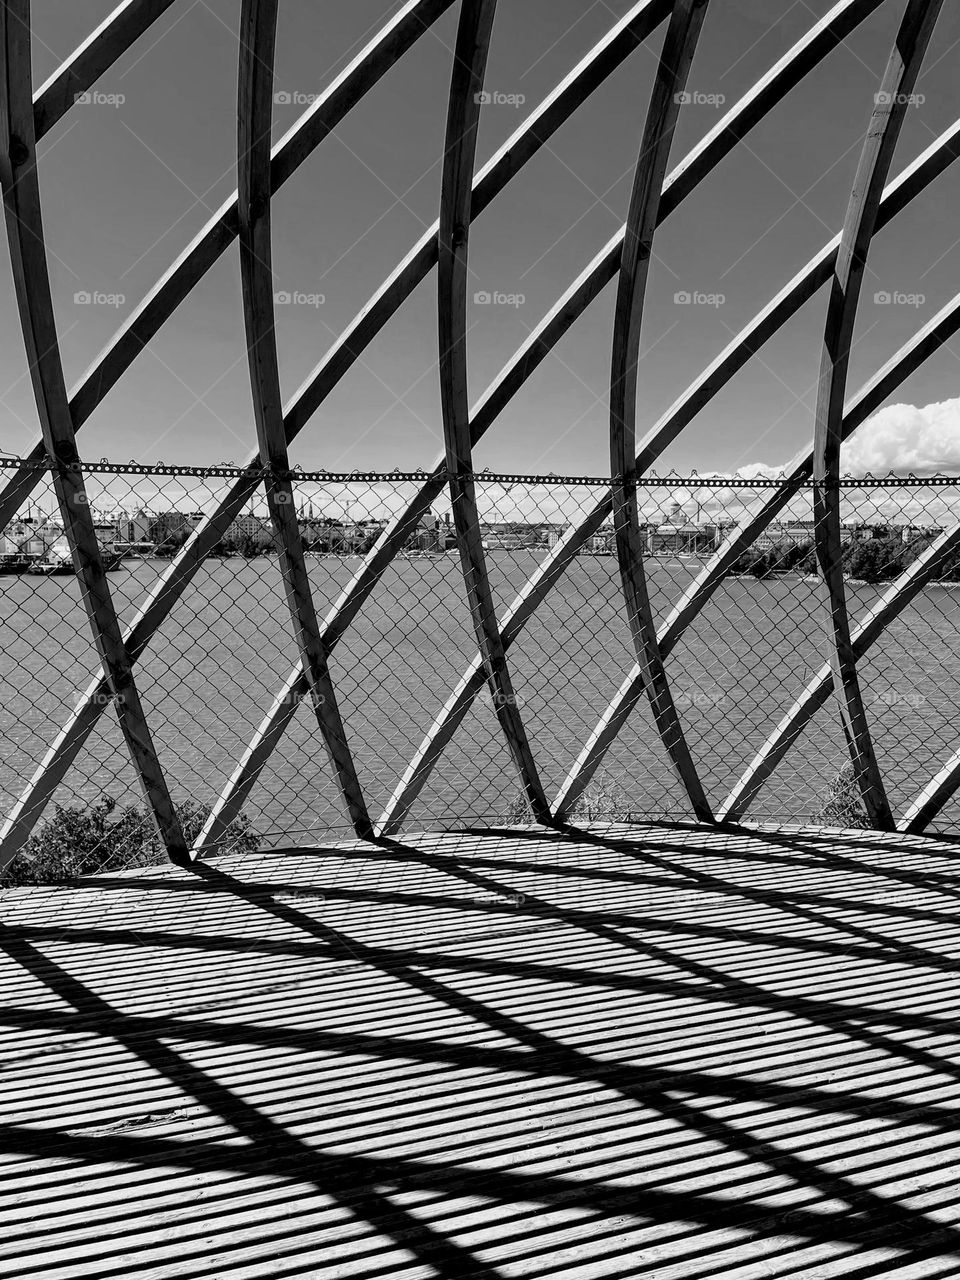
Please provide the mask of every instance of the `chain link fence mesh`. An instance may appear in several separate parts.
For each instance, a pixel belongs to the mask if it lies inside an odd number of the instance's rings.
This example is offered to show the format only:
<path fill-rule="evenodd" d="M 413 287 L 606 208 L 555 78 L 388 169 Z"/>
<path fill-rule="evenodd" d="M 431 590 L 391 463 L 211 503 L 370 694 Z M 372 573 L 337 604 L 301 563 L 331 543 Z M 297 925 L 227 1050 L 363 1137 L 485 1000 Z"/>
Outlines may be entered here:
<path fill-rule="evenodd" d="M 6 814 L 24 804 L 35 835 L 4 873 L 8 880 L 37 878 L 46 862 L 88 872 L 154 862 L 160 857 L 110 701 L 51 793 L 32 784 L 57 758 L 58 735 L 100 668 L 46 468 L 0 537 L 0 653 L 3 665 L 0 717 L 0 801 Z M 136 680 L 168 783 L 192 839 L 199 831 L 298 659 L 262 483 L 180 593 L 135 666 Z M 634 662 L 609 512 L 609 479 L 479 475 L 476 484 L 491 589 L 501 618 L 559 544 L 588 519 L 596 527 L 507 650 L 518 702 L 548 798 L 554 798 Z M 811 487 L 803 485 L 727 574 L 666 657 L 678 712 L 708 797 L 718 807 L 807 683 L 829 659 L 828 614 L 815 556 Z M 332 650 L 330 665 L 347 734 L 373 818 L 382 811 L 476 652 L 447 495 L 441 488 Z M 956 715 L 960 700 L 960 557 L 948 560 L 868 650 L 859 667 L 875 744 L 894 812 L 902 811 L 957 748 Z M 236 469 L 121 466 L 103 463 L 83 469 L 116 609 L 126 626 L 180 563 L 176 556 L 243 473 Z M 650 595 L 659 626 L 742 520 L 774 500 L 779 481 L 669 476 L 644 479 L 638 492 Z M 841 509 L 849 610 L 855 627 L 895 579 L 960 515 L 960 478 L 843 481 Z M 419 474 L 333 475 L 297 472 L 293 492 L 320 621 L 335 619 L 339 600 L 394 517 L 409 508 L 429 477 Z M 345 837 L 351 832 L 309 700 L 299 704 L 221 846 L 240 849 Z M 405 825 L 412 831 L 526 820 L 518 782 L 488 693 L 477 697 L 413 804 Z M 575 811 L 574 817 L 688 820 L 690 809 L 642 699 L 603 759 Z M 835 698 L 829 698 L 751 805 L 749 820 L 785 823 L 817 821 L 848 758 Z M 960 826 L 960 802 L 950 801 L 933 827 L 946 835 Z M 12 461 L 0 465 L 4 486 L 17 470 Z M 82 866 L 70 851 L 89 846 Z"/>

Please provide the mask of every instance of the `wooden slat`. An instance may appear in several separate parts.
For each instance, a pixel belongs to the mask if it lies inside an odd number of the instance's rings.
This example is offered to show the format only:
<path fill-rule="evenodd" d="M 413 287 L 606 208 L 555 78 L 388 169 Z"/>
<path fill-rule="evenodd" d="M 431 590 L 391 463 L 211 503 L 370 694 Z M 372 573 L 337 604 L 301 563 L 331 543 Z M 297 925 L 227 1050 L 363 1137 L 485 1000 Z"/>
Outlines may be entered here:
<path fill-rule="evenodd" d="M 438 235 L 438 325 L 440 396 L 451 506 L 467 601 L 493 703 L 494 709 L 533 816 L 540 823 L 549 820 L 549 810 L 523 722 L 501 639 L 483 548 L 473 469 L 467 371 L 467 301 L 469 225 L 481 95 L 497 0 L 462 0 L 447 110 Z"/>
<path fill-rule="evenodd" d="M 834 687 L 857 784 L 870 822 L 878 829 L 893 829 L 893 818 L 873 745 L 858 675 L 845 589 L 839 487 L 841 427 L 849 361 L 865 268 L 883 189 L 917 76 L 943 0 L 909 0 L 876 100 L 851 191 L 831 284 L 824 334 L 815 421 L 813 459 L 814 542 L 829 608 Z"/>
<path fill-rule="evenodd" d="M 610 383 L 610 447 L 613 523 L 624 604 L 637 659 L 641 667 L 655 725 L 664 748 L 682 784 L 696 818 L 710 822 L 712 814 L 686 741 L 659 648 L 643 563 L 644 555 L 637 504 L 636 407 L 643 307 L 661 195 L 683 91 L 706 14 L 707 0 L 677 0 L 661 53 L 641 141 L 625 229 L 614 320 Z"/>
<path fill-rule="evenodd" d="M 0 966 L 6 1039 L 25 1051 L 1 1070 L 0 1276 L 72 1280 L 95 1276 L 255 1279 L 272 1271 L 315 1277 L 564 1276 L 634 1275 L 649 1280 L 704 1280 L 711 1276 L 931 1277 L 955 1267 L 960 1221 L 956 1198 L 960 925 L 951 845 L 893 835 L 741 832 L 619 825 L 560 838 L 541 832 L 423 837 L 377 849 L 359 844 L 224 858 L 212 879 L 171 868 L 101 877 L 70 892 L 29 888 L 5 897 L 6 946 Z"/>
<path fill-rule="evenodd" d="M 123 0 L 77 49 L 63 62 L 34 95 L 35 136 L 38 141 L 67 113 L 77 97 L 91 88 L 122 55 L 126 53 L 147 29 L 170 8 L 175 0 Z"/>
<path fill-rule="evenodd" d="M 30 0 L 11 0 L 0 9 L 0 35 L 3 61 L 0 70 L 0 166 L 8 242 L 19 316 L 44 443 L 52 463 L 54 489 L 80 584 L 85 610 L 134 770 L 163 844 L 172 861 L 182 861 L 187 857 L 183 836 L 145 717 L 104 570 L 75 443 L 75 435 L 63 374 L 47 266 L 37 168 L 31 81 Z"/>
<path fill-rule="evenodd" d="M 246 338 L 254 412 L 269 511 L 278 537 L 281 569 L 290 616 L 320 731 L 346 808 L 355 831 L 361 838 L 371 834 L 371 826 L 330 673 L 306 566 L 286 443 L 276 340 L 272 250 L 270 158 L 277 15 L 279 0 L 242 0 L 238 78 L 238 203 L 240 226 L 240 256 Z M 214 843 L 223 832 L 212 817 L 203 830 L 204 843 Z"/>

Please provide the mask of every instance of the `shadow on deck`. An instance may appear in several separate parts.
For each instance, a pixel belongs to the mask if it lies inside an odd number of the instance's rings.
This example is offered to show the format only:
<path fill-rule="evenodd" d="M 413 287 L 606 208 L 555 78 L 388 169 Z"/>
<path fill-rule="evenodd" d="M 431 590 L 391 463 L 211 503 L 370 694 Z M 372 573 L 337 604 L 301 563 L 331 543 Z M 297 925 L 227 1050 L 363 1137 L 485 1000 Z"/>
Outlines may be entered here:
<path fill-rule="evenodd" d="M 36 1277 L 482 1276 L 837 1277 L 955 1275 L 960 1269 L 960 986 L 960 877 L 955 846 L 925 838 L 655 828 L 596 827 L 564 838 L 537 829 L 418 837 L 377 847 L 359 844 L 224 859 L 192 873 L 169 868 L 93 879 L 78 888 L 8 890 L 3 897 L 5 1058 L 2 1069 L 2 1274 Z"/>

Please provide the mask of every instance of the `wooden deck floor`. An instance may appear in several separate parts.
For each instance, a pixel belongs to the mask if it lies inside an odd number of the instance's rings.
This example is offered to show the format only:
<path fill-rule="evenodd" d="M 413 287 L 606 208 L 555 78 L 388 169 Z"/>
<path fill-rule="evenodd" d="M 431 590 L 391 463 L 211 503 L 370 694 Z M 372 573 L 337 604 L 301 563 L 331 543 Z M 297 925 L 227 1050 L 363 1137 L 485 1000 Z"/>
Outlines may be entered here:
<path fill-rule="evenodd" d="M 414 838 L 386 849 L 356 844 L 220 861 L 197 874 L 172 870 L 97 878 L 80 889 L 9 890 L 4 896 L 2 1127 L 0 1275 L 27 1277 L 587 1277 L 919 1277 L 960 1273 L 960 849 L 934 840 L 617 827 L 561 838 L 537 830 Z"/>

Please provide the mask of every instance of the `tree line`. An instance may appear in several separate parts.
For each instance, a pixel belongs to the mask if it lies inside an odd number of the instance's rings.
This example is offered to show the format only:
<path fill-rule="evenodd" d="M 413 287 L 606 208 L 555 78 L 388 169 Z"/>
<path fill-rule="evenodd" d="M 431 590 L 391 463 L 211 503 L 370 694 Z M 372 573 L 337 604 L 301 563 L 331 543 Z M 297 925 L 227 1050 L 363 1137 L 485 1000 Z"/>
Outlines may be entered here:
<path fill-rule="evenodd" d="M 873 583 L 887 582 L 899 577 L 934 540 L 930 535 L 917 535 L 904 542 L 901 532 L 895 529 L 881 529 L 870 536 L 854 539 L 844 545 L 842 555 L 844 572 L 847 577 Z M 765 549 L 749 548 L 742 554 L 731 568 L 731 573 L 752 575 L 760 579 L 786 572 L 814 575 L 819 573 L 813 538 L 804 542 L 784 541 Z M 960 550 L 947 558 L 935 576 L 936 581 L 960 581 Z"/>

